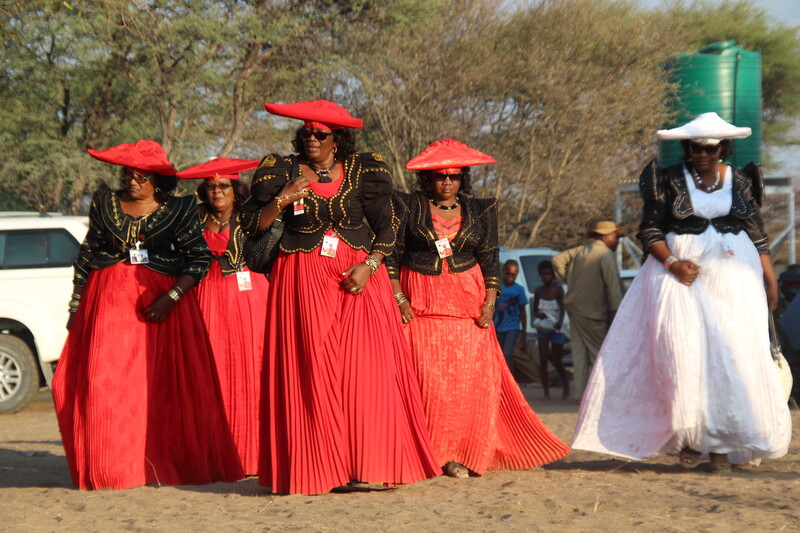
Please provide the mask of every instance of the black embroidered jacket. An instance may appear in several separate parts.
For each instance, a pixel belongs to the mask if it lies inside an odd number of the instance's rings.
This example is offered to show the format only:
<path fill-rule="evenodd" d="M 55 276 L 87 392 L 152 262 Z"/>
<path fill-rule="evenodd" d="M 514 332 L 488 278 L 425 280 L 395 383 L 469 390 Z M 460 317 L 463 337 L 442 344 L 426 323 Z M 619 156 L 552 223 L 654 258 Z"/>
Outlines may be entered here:
<path fill-rule="evenodd" d="M 764 188 L 761 168 L 752 161 L 741 170 L 732 168 L 732 209 L 727 215 L 711 219 L 703 218 L 695 215 L 683 171 L 682 163 L 663 168 L 654 160 L 644 168 L 639 180 L 639 189 L 644 202 L 642 217 L 637 236 L 646 250 L 655 243 L 665 241 L 665 234 L 669 232 L 680 234 L 701 234 L 712 224 L 719 232 L 737 234 L 742 230 L 746 231 L 760 255 L 769 255 L 769 244 L 760 212 L 764 199 Z"/>
<path fill-rule="evenodd" d="M 462 207 L 463 225 L 450 244 L 453 254 L 445 259 L 451 272 L 456 273 L 464 272 L 478 264 L 483 274 L 486 289 L 500 292 L 500 270 L 498 240 L 498 220 L 496 199 L 492 198 L 481 199 L 468 197 L 459 193 L 458 200 Z M 394 254 L 385 261 L 391 279 L 399 279 L 401 265 L 421 274 L 430 275 L 442 275 L 443 259 L 439 257 L 435 243 L 438 239 L 432 221 L 429 200 L 420 192 L 409 194 L 395 191 L 394 202 L 401 221 Z"/>
<path fill-rule="evenodd" d="M 226 277 L 244 269 L 245 265 L 243 253 L 243 248 L 246 237 L 241 226 L 242 212 L 240 208 L 232 213 L 229 225 L 230 236 L 225 253 L 219 256 L 212 255 L 212 259 L 220 262 L 222 274 Z M 202 229 L 209 220 L 210 214 L 204 206 L 199 205 L 200 223 Z"/>
<path fill-rule="evenodd" d="M 172 197 L 151 213 L 135 219 L 122 211 L 119 199 L 120 192 L 102 188 L 93 195 L 89 213 L 89 229 L 73 265 L 75 272 L 73 283 L 84 286 L 92 269 L 97 270 L 111 266 L 129 259 L 129 250 L 141 241 L 141 248 L 147 249 L 149 263 L 140 265 L 170 276 L 187 275 L 198 281 L 204 276 L 210 263 L 211 255 L 201 232 L 195 196 Z"/>
<path fill-rule="evenodd" d="M 379 154 L 354 154 L 344 162 L 344 171 L 339 191 L 330 198 L 325 198 L 312 193 L 304 201 L 304 214 L 295 214 L 290 203 L 283 211 L 285 230 L 279 247 L 285 252 L 311 252 L 321 244 L 327 231 L 333 227 L 341 239 L 353 248 L 389 256 L 393 251 L 398 220 L 394 213 L 391 200 L 392 182 L 388 168 Z M 261 162 L 253 178 L 251 186 L 251 196 L 245 204 L 242 222 L 243 229 L 248 236 L 256 236 L 261 209 L 277 195 L 290 178 L 291 157 L 269 153 Z"/>

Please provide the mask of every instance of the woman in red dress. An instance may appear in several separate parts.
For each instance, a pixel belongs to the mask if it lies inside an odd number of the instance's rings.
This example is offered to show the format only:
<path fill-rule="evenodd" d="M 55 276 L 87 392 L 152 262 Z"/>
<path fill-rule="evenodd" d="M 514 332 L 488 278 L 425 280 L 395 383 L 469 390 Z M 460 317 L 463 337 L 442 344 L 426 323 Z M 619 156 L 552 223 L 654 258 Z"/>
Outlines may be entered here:
<path fill-rule="evenodd" d="M 258 403 L 260 396 L 260 376 L 263 356 L 268 282 L 265 275 L 251 272 L 244 264 L 243 247 L 245 238 L 241 226 L 241 207 L 249 196 L 249 188 L 239 180 L 239 172 L 256 168 L 258 160 L 218 158 L 177 173 L 180 179 L 203 178 L 197 190 L 200 218 L 204 237 L 213 257 L 209 271 L 194 291 L 207 328 L 215 359 L 226 413 L 245 473 L 254 476 L 258 471 L 259 436 Z"/>
<path fill-rule="evenodd" d="M 435 455 L 447 475 L 465 479 L 471 472 L 480 475 L 489 469 L 525 469 L 551 462 L 567 455 L 570 449 L 546 428 L 529 406 L 510 373 L 492 326 L 495 299 L 500 291 L 496 200 L 473 198 L 469 181 L 469 166 L 495 162 L 492 158 L 449 138 L 435 142 L 405 166 L 418 172 L 418 191 L 412 194 L 394 193 L 401 222 L 394 253 L 386 260 L 407 337 L 414 356 Z"/>
<path fill-rule="evenodd" d="M 123 167 L 121 191 L 102 188 L 94 194 L 89 215 L 89 230 L 75 262 L 74 294 L 70 306 L 69 334 L 55 374 L 52 388 L 57 417 L 74 485 L 82 489 L 124 489 L 148 483 L 180 485 L 239 480 L 243 474 L 222 406 L 222 398 L 203 321 L 194 297 L 184 297 L 205 274 L 211 257 L 199 227 L 195 197 L 179 198 L 172 196 L 177 183 L 174 169 L 160 145 L 152 141 L 141 141 L 100 151 L 88 150 L 94 158 Z"/>
<path fill-rule="evenodd" d="M 268 112 L 306 121 L 298 131 L 293 145 L 300 156 L 266 155 L 255 174 L 244 224 L 251 235 L 265 230 L 281 214 L 285 227 L 278 257 L 271 271 L 261 410 L 262 427 L 260 481 L 277 493 L 319 494 L 347 484 L 374 483 L 404 484 L 440 474 L 432 453 L 413 364 L 400 328 L 383 259 L 392 252 L 395 238 L 391 199 L 392 185 L 387 167 L 379 154 L 357 154 L 351 129 L 361 127 L 361 122 L 332 102 L 320 101 L 281 105 L 267 104 Z"/>

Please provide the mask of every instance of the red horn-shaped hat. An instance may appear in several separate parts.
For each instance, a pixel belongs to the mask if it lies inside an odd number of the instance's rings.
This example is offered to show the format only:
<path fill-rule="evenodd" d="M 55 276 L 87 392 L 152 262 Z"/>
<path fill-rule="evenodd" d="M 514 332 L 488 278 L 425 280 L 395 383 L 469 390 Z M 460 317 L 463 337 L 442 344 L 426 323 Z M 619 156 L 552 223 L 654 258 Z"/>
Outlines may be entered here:
<path fill-rule="evenodd" d="M 428 170 L 441 171 L 447 173 L 458 173 L 461 168 L 485 164 L 494 163 L 495 159 L 462 143 L 449 138 L 446 138 L 432 143 L 421 153 L 406 164 L 406 170 Z"/>
<path fill-rule="evenodd" d="M 222 157 L 212 159 L 206 162 L 188 168 L 177 173 L 178 178 L 183 179 L 229 179 L 234 180 L 239 179 L 239 172 L 250 170 L 256 168 L 259 162 L 258 160 L 248 160 Z"/>
<path fill-rule="evenodd" d="M 300 102 L 288 104 L 277 104 L 265 103 L 265 107 L 268 112 L 275 115 L 302 120 L 310 127 L 324 127 L 332 130 L 346 128 L 358 129 L 363 127 L 363 121 L 350 115 L 346 109 L 330 101 L 324 100 L 315 100 L 317 101 Z"/>
<path fill-rule="evenodd" d="M 122 144 L 103 150 L 88 149 L 87 151 L 94 159 L 113 164 L 132 168 L 142 171 L 166 175 L 176 175 L 176 169 L 169 161 L 165 152 L 159 143 L 149 140 L 140 140 L 133 144 Z"/>

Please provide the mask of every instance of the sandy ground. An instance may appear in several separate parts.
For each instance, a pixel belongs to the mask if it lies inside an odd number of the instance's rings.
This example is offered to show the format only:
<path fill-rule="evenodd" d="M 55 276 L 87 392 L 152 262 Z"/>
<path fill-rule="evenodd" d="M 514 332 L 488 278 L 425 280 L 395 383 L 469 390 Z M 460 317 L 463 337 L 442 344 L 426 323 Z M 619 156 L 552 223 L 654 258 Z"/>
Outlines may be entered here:
<path fill-rule="evenodd" d="M 79 491 L 72 488 L 51 401 L 45 393 L 25 412 L 0 417 L 0 532 L 98 531 L 602 531 L 728 532 L 735 531 L 800 532 L 800 412 L 792 411 L 794 435 L 788 456 L 725 476 L 679 469 L 673 457 L 661 456 L 645 462 L 628 462 L 597 454 L 576 451 L 562 461 L 533 470 L 492 472 L 484 476 L 461 481 L 443 477 L 382 492 L 301 496 L 272 496 L 252 478 L 233 484 L 172 487 L 147 486 L 123 491 Z M 524 392 L 547 426 L 569 443 L 577 414 L 574 402 L 542 402 L 540 387 L 524 387 Z"/>

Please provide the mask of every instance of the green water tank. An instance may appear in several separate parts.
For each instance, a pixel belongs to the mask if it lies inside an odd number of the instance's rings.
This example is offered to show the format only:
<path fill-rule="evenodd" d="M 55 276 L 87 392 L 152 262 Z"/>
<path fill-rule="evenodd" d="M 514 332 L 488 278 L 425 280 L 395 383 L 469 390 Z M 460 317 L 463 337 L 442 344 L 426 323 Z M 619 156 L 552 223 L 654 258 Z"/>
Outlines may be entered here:
<path fill-rule="evenodd" d="M 713 44 L 697 52 L 679 54 L 669 66 L 675 81 L 680 83 L 678 94 L 678 113 L 674 123 L 666 124 L 665 129 L 685 124 L 700 114 L 706 112 L 715 112 L 723 119 L 737 126 L 752 128 L 752 135 L 748 138 L 734 141 L 734 154 L 730 163 L 739 168 L 751 160 L 761 163 L 762 129 L 761 53 L 747 50 L 730 40 Z M 679 141 L 660 141 L 660 160 L 665 166 L 677 163 L 683 155 Z"/>

